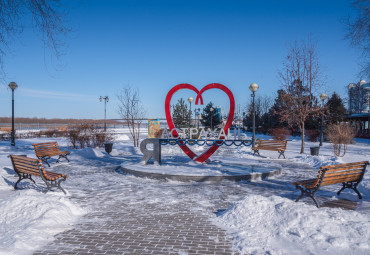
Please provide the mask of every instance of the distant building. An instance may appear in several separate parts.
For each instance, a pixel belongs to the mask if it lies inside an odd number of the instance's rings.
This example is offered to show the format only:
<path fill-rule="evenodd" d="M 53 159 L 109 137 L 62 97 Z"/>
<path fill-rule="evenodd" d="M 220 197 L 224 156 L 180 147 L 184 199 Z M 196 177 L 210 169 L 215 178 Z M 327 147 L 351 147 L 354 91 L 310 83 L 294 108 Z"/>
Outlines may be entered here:
<path fill-rule="evenodd" d="M 357 136 L 365 138 L 370 138 L 370 83 L 363 80 L 359 81 L 361 82 L 356 83 L 352 83 L 347 86 L 348 90 L 348 110 L 349 114 L 348 118 L 356 127 L 358 131 Z"/>

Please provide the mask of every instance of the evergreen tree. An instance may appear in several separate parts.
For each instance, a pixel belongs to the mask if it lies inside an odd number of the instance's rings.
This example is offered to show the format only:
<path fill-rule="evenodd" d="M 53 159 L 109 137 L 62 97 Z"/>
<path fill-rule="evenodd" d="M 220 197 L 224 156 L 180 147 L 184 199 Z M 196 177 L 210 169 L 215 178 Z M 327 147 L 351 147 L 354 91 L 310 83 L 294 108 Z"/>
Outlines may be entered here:
<path fill-rule="evenodd" d="M 334 92 L 332 96 L 331 96 L 326 104 L 327 109 L 328 113 L 328 116 L 326 117 L 327 121 L 331 124 L 337 124 L 343 121 L 344 121 L 345 117 L 346 117 L 347 111 L 344 105 L 342 100 L 339 95 Z"/>
<path fill-rule="evenodd" d="M 182 98 L 178 100 L 178 101 L 173 107 L 173 114 L 172 116 L 175 126 L 178 128 L 188 127 L 190 122 L 190 118 L 191 114 L 185 101 Z"/>
<path fill-rule="evenodd" d="M 212 127 L 214 128 L 220 124 L 222 123 L 221 117 L 216 111 L 216 109 L 212 102 L 206 105 L 207 106 L 203 109 L 203 113 L 200 115 L 202 116 L 201 123 L 206 127 L 211 127 L 211 117 L 212 119 Z M 209 110 L 213 107 L 213 111 Z"/>
<path fill-rule="evenodd" d="M 252 113 L 253 109 L 251 108 L 253 108 L 251 104 L 248 106 L 247 107 L 247 113 L 244 115 L 243 120 L 243 126 L 246 126 L 249 130 L 252 126 L 253 124 L 253 117 Z M 256 124 L 257 122 L 257 114 L 256 116 Z"/>
<path fill-rule="evenodd" d="M 281 89 L 277 91 L 278 95 L 273 106 L 270 109 L 270 110 L 261 117 L 261 122 L 262 132 L 267 133 L 270 129 L 284 127 L 288 127 L 288 125 L 285 121 L 281 121 L 278 114 L 283 108 L 284 106 L 284 101 L 286 97 L 286 94 L 284 90 Z"/>

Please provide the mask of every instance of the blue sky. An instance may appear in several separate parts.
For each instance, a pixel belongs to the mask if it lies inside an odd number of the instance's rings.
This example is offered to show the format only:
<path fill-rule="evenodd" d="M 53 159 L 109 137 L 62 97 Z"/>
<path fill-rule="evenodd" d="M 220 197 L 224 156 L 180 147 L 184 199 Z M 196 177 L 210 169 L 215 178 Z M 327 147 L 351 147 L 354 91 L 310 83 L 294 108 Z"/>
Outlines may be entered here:
<path fill-rule="evenodd" d="M 260 87 L 257 93 L 272 96 L 281 87 L 277 73 L 287 52 L 287 46 L 297 40 L 304 40 L 310 36 L 316 42 L 326 83 L 322 91 L 330 94 L 334 91 L 345 97 L 345 86 L 360 79 L 357 74 L 359 52 L 349 46 L 348 41 L 344 40 L 345 26 L 342 20 L 355 13 L 351 8 L 350 1 L 319 1 L 315 0 L 293 1 L 223 1 L 219 0 L 207 1 L 176 1 L 106 0 L 97 1 L 78 0 L 65 2 L 69 9 L 68 25 L 74 30 L 67 39 L 68 48 L 62 60 L 64 67 L 56 70 L 54 61 L 44 50 L 41 40 L 32 29 L 26 29 L 24 33 L 12 46 L 12 53 L 4 59 L 7 76 L 5 82 L 0 82 L 0 116 L 11 116 L 11 91 L 5 88 L 10 81 L 16 81 L 20 87 L 15 91 L 16 102 L 15 115 L 21 117 L 74 118 L 85 118 L 100 119 L 104 117 L 104 105 L 98 101 L 98 96 L 108 96 L 112 99 L 107 105 L 107 118 L 118 118 L 116 95 L 121 88 L 128 85 L 138 88 L 149 118 L 165 117 L 164 102 L 167 92 L 174 86 L 180 83 L 189 83 L 200 89 L 209 83 L 216 82 L 226 85 L 234 94 L 237 104 L 243 105 L 250 100 L 249 83 L 256 82 Z M 212 101 L 225 108 L 228 104 L 227 97 L 220 92 L 214 91 L 204 94 L 205 103 Z M 180 91 L 173 99 L 173 104 L 181 97 L 196 96 L 188 91 Z"/>

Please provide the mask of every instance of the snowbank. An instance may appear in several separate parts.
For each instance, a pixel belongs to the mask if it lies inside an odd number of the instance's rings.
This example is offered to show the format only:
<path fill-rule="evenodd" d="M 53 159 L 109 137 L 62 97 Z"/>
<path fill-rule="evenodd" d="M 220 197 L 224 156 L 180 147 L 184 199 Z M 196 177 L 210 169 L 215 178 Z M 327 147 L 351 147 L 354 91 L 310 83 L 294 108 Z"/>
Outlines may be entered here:
<path fill-rule="evenodd" d="M 276 196 L 266 197 L 259 195 L 250 195 L 243 200 L 235 203 L 227 210 L 219 215 L 221 223 L 221 227 L 226 227 L 229 233 L 232 237 L 235 245 L 242 254 L 347 254 L 369 254 L 370 244 L 370 224 L 368 216 L 352 211 L 346 211 L 341 209 L 323 208 L 318 209 L 314 206 L 301 203 L 296 203 L 292 200 Z"/>
<path fill-rule="evenodd" d="M 0 254 L 15 254 L 19 255 L 24 254 L 29 254 L 36 249 L 43 246 L 47 242 L 51 241 L 56 233 L 67 230 L 84 212 L 81 208 L 69 201 L 68 197 L 65 197 L 62 193 L 58 194 L 49 193 L 46 195 L 32 189 L 19 192 L 14 192 L 8 197 L 0 201 L 0 206 L 1 210 L 0 217 L 0 233 L 2 233 L 0 240 Z"/>

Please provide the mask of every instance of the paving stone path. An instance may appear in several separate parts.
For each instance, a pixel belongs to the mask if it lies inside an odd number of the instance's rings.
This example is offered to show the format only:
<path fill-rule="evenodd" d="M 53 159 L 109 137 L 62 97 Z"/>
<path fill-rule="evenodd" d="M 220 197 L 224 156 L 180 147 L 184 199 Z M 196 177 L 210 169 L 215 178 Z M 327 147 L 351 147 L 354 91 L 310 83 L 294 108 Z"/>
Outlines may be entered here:
<path fill-rule="evenodd" d="M 239 254 L 232 245 L 232 241 L 227 235 L 226 231 L 216 225 L 216 214 L 228 208 L 232 202 L 238 201 L 249 193 L 270 195 L 277 194 L 284 196 L 293 196 L 294 187 L 288 184 L 299 177 L 299 172 L 292 176 L 283 173 L 279 178 L 251 183 L 238 183 L 227 181 L 216 183 L 191 183 L 169 182 L 145 179 L 120 174 L 115 171 L 117 165 L 103 161 L 98 164 L 87 161 L 79 165 L 73 163 L 54 166 L 56 171 L 68 173 L 70 177 L 65 185 L 70 195 L 71 200 L 85 208 L 87 212 L 70 230 L 57 234 L 53 241 L 34 253 L 38 255 L 67 254 L 176 254 L 184 255 L 189 254 Z M 297 164 L 281 161 L 284 169 L 297 169 Z"/>

